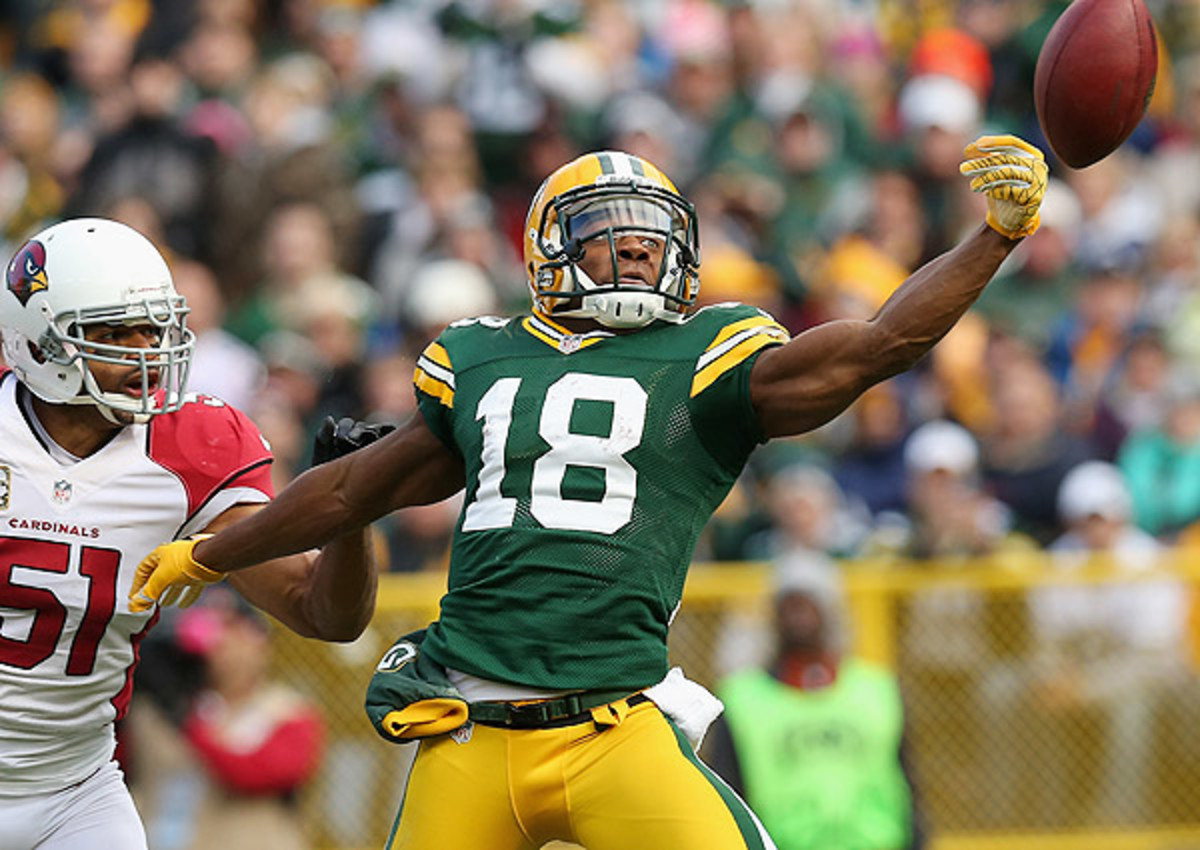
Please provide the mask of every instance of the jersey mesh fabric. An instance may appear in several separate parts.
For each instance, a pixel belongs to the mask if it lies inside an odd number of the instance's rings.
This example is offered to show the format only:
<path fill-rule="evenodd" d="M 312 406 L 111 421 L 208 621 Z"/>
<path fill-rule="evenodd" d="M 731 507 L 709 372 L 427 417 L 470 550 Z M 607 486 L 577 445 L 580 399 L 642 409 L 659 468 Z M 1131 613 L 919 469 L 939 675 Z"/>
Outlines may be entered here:
<path fill-rule="evenodd" d="M 754 307 L 732 305 L 704 309 L 680 325 L 657 324 L 632 334 L 592 336 L 586 345 L 552 325 L 538 333 L 526 319 L 461 322 L 447 329 L 434 344 L 447 384 L 434 386 L 418 365 L 418 402 L 430 429 L 465 458 L 467 499 L 453 542 L 448 591 L 424 645 L 430 656 L 446 666 L 498 681 L 547 688 L 637 688 L 657 682 L 667 671 L 666 627 L 680 596 L 696 538 L 762 437 L 749 400 L 749 372 L 758 350 L 786 339 L 786 331 Z M 726 360 L 719 375 L 694 391 L 698 362 L 726 327 L 749 320 L 762 338 Z M 484 506 L 490 511 L 486 523 L 471 517 Z"/>

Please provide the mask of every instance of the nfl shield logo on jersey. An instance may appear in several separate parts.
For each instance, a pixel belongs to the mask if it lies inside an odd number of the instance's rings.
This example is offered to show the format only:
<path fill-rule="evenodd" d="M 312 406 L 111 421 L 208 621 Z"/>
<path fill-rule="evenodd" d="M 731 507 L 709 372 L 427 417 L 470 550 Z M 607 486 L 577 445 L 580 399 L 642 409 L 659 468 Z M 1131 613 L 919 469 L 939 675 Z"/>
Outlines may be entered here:
<path fill-rule="evenodd" d="M 53 502 L 57 504 L 64 504 L 68 502 L 72 495 L 72 484 L 68 481 L 64 479 L 54 482 L 54 488 L 52 496 Z"/>

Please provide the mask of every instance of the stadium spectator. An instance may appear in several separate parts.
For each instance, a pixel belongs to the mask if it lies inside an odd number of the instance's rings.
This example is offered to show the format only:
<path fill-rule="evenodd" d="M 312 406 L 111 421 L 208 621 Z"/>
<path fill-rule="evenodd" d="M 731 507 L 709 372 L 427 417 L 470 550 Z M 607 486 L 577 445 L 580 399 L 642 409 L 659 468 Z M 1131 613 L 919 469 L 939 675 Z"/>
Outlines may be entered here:
<path fill-rule="evenodd" d="M 983 116 L 979 96 L 969 83 L 948 75 L 918 73 L 908 78 L 899 92 L 897 106 L 903 130 L 913 149 L 914 159 L 910 172 L 919 189 L 922 212 L 928 224 L 922 262 L 959 240 L 962 222 L 972 220 L 968 211 L 970 199 L 964 196 L 957 172 L 958 156 L 964 145 L 978 133 Z"/>
<path fill-rule="evenodd" d="M 270 653 L 268 625 L 263 617 L 227 592 L 182 613 L 177 629 L 182 633 L 191 633 L 204 660 L 206 685 L 199 690 L 182 724 L 182 733 L 193 749 L 208 779 L 208 793 L 198 808 L 190 846 L 198 850 L 304 850 L 310 846 L 296 812 L 297 794 L 319 766 L 325 727 L 315 707 L 296 690 L 268 676 Z"/>
<path fill-rule="evenodd" d="M 59 214 L 65 201 L 66 191 L 58 157 L 61 123 L 59 98 L 53 86 L 38 74 L 23 72 L 8 75 L 0 95 L 0 198 L 0 252 L 9 255 L 25 235 L 50 221 Z"/>
<path fill-rule="evenodd" d="M 112 205 L 133 195 L 147 201 L 161 220 L 163 244 L 175 252 L 206 262 L 213 261 L 213 227 L 219 213 L 218 178 L 222 165 L 219 150 L 209 138 L 190 133 L 181 122 L 187 80 L 177 65 L 161 57 L 143 57 L 134 62 L 127 73 L 132 101 L 131 115 L 118 126 L 99 137 L 64 210 L 70 216 L 103 214 Z"/>
<path fill-rule="evenodd" d="M 904 406 L 903 382 L 894 380 L 873 387 L 849 410 L 853 430 L 847 445 L 834 453 L 832 474 L 848 497 L 862 501 L 874 517 L 886 512 L 895 515 L 903 514 L 907 504 L 907 477 L 904 464 L 904 442 L 909 430 L 909 415 Z"/>
<path fill-rule="evenodd" d="M 1113 460 L 1132 433 L 1160 427 L 1164 421 L 1169 407 L 1172 359 L 1161 333 L 1149 329 L 1136 335 L 1131 339 L 1116 368 L 1100 394 L 1093 421 L 1091 438 L 1100 459 Z"/>
<path fill-rule="evenodd" d="M 264 224 L 263 260 L 264 276 L 254 295 L 233 307 L 226 325 L 238 336 L 254 346 L 269 332 L 279 330 L 306 333 L 316 305 L 327 308 L 331 299 L 339 301 L 356 321 L 365 321 L 375 309 L 376 295 L 372 287 L 339 266 L 337 239 L 327 208 L 323 204 L 309 201 L 287 202 L 270 211 Z"/>
<path fill-rule="evenodd" d="M 795 463 L 772 470 L 764 486 L 764 496 L 771 522 L 767 529 L 751 536 L 744 545 L 744 558 L 751 560 L 767 560 L 781 557 L 790 552 L 803 551 L 845 558 L 855 556 L 869 528 L 869 517 L 861 505 L 849 503 L 834 479 L 828 472 L 814 464 Z"/>
<path fill-rule="evenodd" d="M 1146 802 L 1153 762 L 1153 728 L 1162 706 L 1185 685 L 1188 676 L 1186 630 L 1188 599 L 1185 589 L 1172 579 L 1148 579 L 1165 550 L 1159 542 L 1133 524 L 1133 503 L 1120 469 L 1104 461 L 1087 461 L 1069 471 L 1055 497 L 1066 530 L 1050 545 L 1054 581 L 1029 592 L 1031 650 L 1027 667 L 1008 673 L 993 671 L 987 694 L 1038 725 L 1022 732 L 1022 739 L 1053 742 L 1054 750 L 1039 760 L 1036 794 L 1023 793 L 1035 780 L 1015 774 L 1027 757 L 1019 741 L 996 741 L 990 761 L 999 778 L 995 790 L 1000 806 L 1025 807 L 1034 820 L 1043 824 L 1135 822 L 1147 816 Z M 1087 752 L 1095 761 L 1080 771 L 1078 751 L 1068 745 L 1080 733 L 1096 734 L 1100 744 Z M 1071 580 L 1090 570 L 1108 580 L 1082 584 Z M 1088 776 L 1084 787 L 1070 777 Z"/>
<path fill-rule="evenodd" d="M 1026 240 L 1001 271 L 994 284 L 985 291 L 975 308 L 998 332 L 1018 338 L 1037 351 L 1045 350 L 1061 319 L 1069 310 L 1073 292 L 1080 274 L 1075 253 L 1082 216 L 1079 202 L 1071 188 L 1062 180 L 1052 177 L 1048 182 L 1046 202 L 1043 211 L 1043 225 L 1032 239 Z"/>
<path fill-rule="evenodd" d="M 772 584 L 772 643 L 775 654 L 767 667 L 742 671 L 723 680 L 716 689 L 726 709 L 711 731 L 704 751 L 709 764 L 755 808 L 780 850 L 817 850 L 822 847 L 861 850 L 918 850 L 925 845 L 925 825 L 920 811 L 905 732 L 906 713 L 895 673 L 850 652 L 840 577 L 835 563 L 800 553 L 788 553 L 774 562 Z"/>
<path fill-rule="evenodd" d="M 1166 407 L 1161 423 L 1134 431 L 1119 449 L 1117 461 L 1128 483 L 1132 499 L 1133 515 L 1138 526 L 1153 535 L 1169 541 L 1182 529 L 1200 518 L 1200 417 L 1200 379 L 1188 369 L 1178 369 L 1170 376 L 1165 393 Z"/>
<path fill-rule="evenodd" d="M 1011 528 L 1011 515 L 1004 505 L 986 493 L 982 487 L 979 446 L 973 435 L 960 425 L 944 420 L 934 420 L 921 425 L 904 442 L 904 459 L 908 482 L 908 510 L 913 522 L 913 535 L 905 551 L 913 557 L 958 560 L 993 552 L 1002 545 Z"/>
<path fill-rule="evenodd" d="M 189 308 L 189 324 L 196 336 L 196 348 L 189 383 L 193 390 L 215 396 L 240 409 L 252 410 L 258 402 L 266 383 L 266 366 L 257 350 L 225 329 L 223 323 L 225 312 L 224 297 L 212 269 L 197 261 L 180 258 L 173 263 L 173 275 L 177 289 L 186 300 Z"/>
<path fill-rule="evenodd" d="M 898 637 L 908 689 L 925 704 L 930 722 L 957 742 L 943 768 L 953 779 L 948 786 L 953 805 L 973 807 L 983 799 L 982 780 L 987 768 L 981 756 L 987 732 L 972 722 L 985 702 L 980 688 L 987 671 L 979 668 L 978 659 L 990 654 L 996 600 L 968 583 L 939 584 L 935 581 L 911 595 L 901 612 Z M 901 553 L 920 559 L 926 571 L 948 576 L 978 568 L 981 559 L 1029 545 L 1012 533 L 1010 511 L 982 489 L 979 467 L 979 445 L 964 427 L 945 420 L 933 420 L 916 428 L 905 442 L 904 455 L 908 475 L 910 531 Z"/>
<path fill-rule="evenodd" d="M 255 285 L 262 271 L 256 250 L 270 241 L 268 226 L 275 211 L 284 206 L 308 204 L 320 210 L 330 234 L 322 246 L 331 253 L 331 262 L 339 268 L 356 271 L 359 263 L 358 244 L 362 214 L 355 196 L 349 154 L 338 141 L 329 111 L 333 90 L 332 73 L 322 59 L 303 52 L 280 57 L 257 69 L 240 102 L 250 128 L 249 145 L 238 148 L 221 175 L 221 205 L 214 225 L 215 266 L 222 269 L 221 283 L 234 313 L 255 295 Z"/>
<path fill-rule="evenodd" d="M 1014 528 L 1043 546 L 1059 534 L 1059 518 L 1055 500 L 1060 483 L 1068 470 L 1096 454 L 1086 439 L 1066 429 L 1059 387 L 1033 352 L 1022 346 L 1007 346 L 1005 360 L 992 359 L 990 391 L 994 421 L 982 441 L 982 476 L 986 489 L 1011 510 Z"/>

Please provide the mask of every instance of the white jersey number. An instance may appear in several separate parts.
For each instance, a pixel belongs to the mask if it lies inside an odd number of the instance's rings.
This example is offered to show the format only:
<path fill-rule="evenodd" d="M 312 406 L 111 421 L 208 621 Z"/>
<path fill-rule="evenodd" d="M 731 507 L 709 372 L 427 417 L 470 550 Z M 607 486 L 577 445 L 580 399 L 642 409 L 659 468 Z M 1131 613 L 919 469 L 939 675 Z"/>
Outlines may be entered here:
<path fill-rule="evenodd" d="M 567 373 L 550 386 L 544 398 L 538 433 L 552 449 L 534 463 L 529 511 L 546 528 L 613 533 L 631 520 L 638 472 L 622 455 L 641 444 L 648 398 L 644 389 L 632 378 Z M 501 495 L 501 483 L 505 476 L 505 451 L 512 422 L 512 413 L 521 378 L 502 378 L 482 396 L 476 410 L 476 420 L 483 420 L 482 466 L 475 499 L 466 509 L 462 530 L 469 531 L 511 527 L 515 516 L 517 499 Z M 571 416 L 577 401 L 609 402 L 612 406 L 612 425 L 607 437 L 570 432 Z M 596 502 L 563 497 L 562 483 L 570 467 L 601 469 L 604 475 L 604 495 Z"/>

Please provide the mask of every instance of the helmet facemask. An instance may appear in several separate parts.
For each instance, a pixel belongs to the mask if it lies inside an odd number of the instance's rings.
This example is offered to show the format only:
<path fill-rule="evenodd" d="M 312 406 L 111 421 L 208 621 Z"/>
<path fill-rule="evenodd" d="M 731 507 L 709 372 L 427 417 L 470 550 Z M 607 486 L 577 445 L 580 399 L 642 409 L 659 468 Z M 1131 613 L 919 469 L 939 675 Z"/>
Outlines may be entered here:
<path fill-rule="evenodd" d="M 698 241 L 694 207 L 678 194 L 653 183 L 622 179 L 572 189 L 548 201 L 539 222 L 531 222 L 530 239 L 545 259 L 534 273 L 531 282 L 535 303 L 543 312 L 556 317 L 586 317 L 612 328 L 642 327 L 657 319 L 680 322 L 695 302 L 698 291 Z M 656 277 L 649 287 L 620 284 L 617 239 L 628 234 L 650 237 L 664 245 L 663 258 Z M 606 239 L 612 263 L 610 283 L 594 281 L 578 264 L 584 258 L 585 244 L 597 239 Z"/>
<path fill-rule="evenodd" d="M 47 369 L 54 369 L 60 384 L 50 401 L 71 404 L 93 404 L 108 421 L 118 424 L 147 422 L 152 416 L 177 410 L 182 406 L 195 340 L 194 334 L 186 325 L 187 308 L 181 295 L 169 295 L 111 307 L 66 310 L 53 316 L 44 301 L 41 306 L 47 322 L 46 329 L 35 342 Z M 160 337 L 156 345 L 144 349 L 86 339 L 86 329 L 92 325 L 152 326 Z M 135 368 L 139 373 L 140 396 L 104 391 L 90 368 L 95 363 Z M 62 390 L 75 386 L 75 395 L 61 399 Z M 26 381 L 38 396 L 38 381 Z"/>

